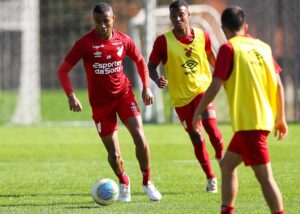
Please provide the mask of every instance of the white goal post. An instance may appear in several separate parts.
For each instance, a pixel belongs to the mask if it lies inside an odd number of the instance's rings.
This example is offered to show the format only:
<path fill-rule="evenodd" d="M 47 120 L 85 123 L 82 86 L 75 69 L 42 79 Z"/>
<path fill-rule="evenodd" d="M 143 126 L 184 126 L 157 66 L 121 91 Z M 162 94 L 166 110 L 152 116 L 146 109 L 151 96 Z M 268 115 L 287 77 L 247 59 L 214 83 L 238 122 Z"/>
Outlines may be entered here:
<path fill-rule="evenodd" d="M 39 0 L 2 0 L 0 3 L 0 31 L 19 32 L 21 33 L 21 41 L 20 54 L 21 60 L 18 93 L 16 107 L 10 121 L 13 124 L 23 124 L 27 125 L 39 122 L 41 117 L 40 108 L 40 43 L 39 10 L 40 12 L 39 4 Z"/>

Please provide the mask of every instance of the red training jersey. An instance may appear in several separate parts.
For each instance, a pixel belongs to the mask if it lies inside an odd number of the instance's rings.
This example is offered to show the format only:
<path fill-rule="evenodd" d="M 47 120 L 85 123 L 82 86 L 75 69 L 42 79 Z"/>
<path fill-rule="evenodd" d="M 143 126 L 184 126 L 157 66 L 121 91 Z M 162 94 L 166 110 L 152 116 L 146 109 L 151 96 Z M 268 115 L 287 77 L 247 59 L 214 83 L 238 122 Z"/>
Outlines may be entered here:
<path fill-rule="evenodd" d="M 124 58 L 127 54 L 136 64 L 141 78 L 145 87 L 149 85 L 149 76 L 146 64 L 141 54 L 130 37 L 114 29 L 112 38 L 108 40 L 101 38 L 97 33 L 95 29 L 93 29 L 78 40 L 76 42 L 66 57 L 64 63 L 65 64 L 70 65 L 58 70 L 58 75 L 61 83 L 66 93 L 69 94 L 73 92 L 68 73 L 75 64 L 81 59 L 83 60 L 85 70 L 87 78 L 88 86 L 89 100 L 92 107 L 97 107 L 104 103 L 106 103 L 118 98 L 129 90 L 131 90 L 131 84 L 124 72 L 123 61 Z"/>
<path fill-rule="evenodd" d="M 153 64 L 158 65 L 162 60 L 162 64 L 166 64 L 167 60 L 167 43 L 166 38 L 164 34 L 163 34 L 159 36 L 158 36 L 154 43 L 152 51 L 150 56 L 149 59 Z M 194 31 L 192 27 L 191 30 L 191 34 L 185 37 L 176 37 L 177 40 L 184 44 L 189 44 L 193 42 L 194 38 Z M 211 41 L 209 35 L 206 31 L 202 31 L 204 32 L 205 40 L 205 51 L 208 52 L 212 51 L 211 45 Z"/>
<path fill-rule="evenodd" d="M 225 81 L 228 79 L 231 73 L 233 68 L 234 58 L 234 50 L 231 43 L 230 42 L 226 42 L 220 47 L 217 58 L 215 70 L 213 74 L 213 77 L 217 77 Z M 280 73 L 282 70 L 275 60 L 273 60 L 274 66 L 277 73 Z M 244 36 L 246 36 L 255 39 L 255 38 L 248 34 Z"/>

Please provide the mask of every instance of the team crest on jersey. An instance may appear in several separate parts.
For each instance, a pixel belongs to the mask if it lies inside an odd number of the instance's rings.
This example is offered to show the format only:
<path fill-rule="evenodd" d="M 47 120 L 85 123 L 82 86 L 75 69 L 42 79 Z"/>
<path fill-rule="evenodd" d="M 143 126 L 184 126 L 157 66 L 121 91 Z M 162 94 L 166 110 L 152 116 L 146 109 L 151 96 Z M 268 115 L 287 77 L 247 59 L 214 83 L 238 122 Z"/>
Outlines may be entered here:
<path fill-rule="evenodd" d="M 120 46 L 122 47 L 118 47 L 117 50 L 117 54 L 120 58 L 122 56 L 124 48 L 124 46 Z"/>
<path fill-rule="evenodd" d="M 94 55 L 95 58 L 99 58 L 102 57 L 102 52 L 99 50 L 105 46 L 103 45 L 93 45 L 92 47 L 94 51 L 93 55 Z"/>
<path fill-rule="evenodd" d="M 187 61 L 183 64 L 181 66 L 186 69 L 184 73 L 186 74 L 184 75 L 187 75 L 195 73 L 195 70 L 193 70 L 198 64 L 197 62 L 192 60 L 189 60 Z"/>
<path fill-rule="evenodd" d="M 191 57 L 192 53 L 192 47 L 188 47 L 190 48 L 184 48 L 185 52 L 185 54 L 187 57 Z"/>

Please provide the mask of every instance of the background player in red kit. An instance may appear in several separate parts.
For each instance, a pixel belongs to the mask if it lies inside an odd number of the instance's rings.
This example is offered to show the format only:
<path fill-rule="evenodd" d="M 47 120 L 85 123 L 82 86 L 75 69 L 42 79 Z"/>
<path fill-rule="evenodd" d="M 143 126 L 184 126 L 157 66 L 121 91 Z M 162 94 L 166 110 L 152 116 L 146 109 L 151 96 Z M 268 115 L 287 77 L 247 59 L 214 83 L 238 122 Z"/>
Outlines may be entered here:
<path fill-rule="evenodd" d="M 260 185 L 265 199 L 272 214 L 284 214 L 282 196 L 277 184 L 273 176 L 270 160 L 267 142 L 267 137 L 274 126 L 275 132 L 275 136 L 280 140 L 286 136 L 288 132 L 285 116 L 284 91 L 279 74 L 282 70 L 277 63 L 273 60 L 272 51 L 269 45 L 247 34 L 248 28 L 243 10 L 240 7 L 234 6 L 224 10 L 221 17 L 222 28 L 228 41 L 221 46 L 217 58 L 215 71 L 213 80 L 201 102 L 199 104 L 195 112 L 193 123 L 194 130 L 197 131 L 200 114 L 217 94 L 222 85 L 224 85 L 230 109 L 231 123 L 234 133 L 224 157 L 221 162 L 222 182 L 222 201 L 221 214 L 232 214 L 238 190 L 238 185 L 237 166 L 243 162 L 247 166 L 252 168 Z"/>
<path fill-rule="evenodd" d="M 95 28 L 87 33 L 76 42 L 61 65 L 58 70 L 58 76 L 61 84 L 68 98 L 70 109 L 75 112 L 81 111 L 82 107 L 80 102 L 76 97 L 73 91 L 68 73 L 80 59 L 83 59 L 85 70 L 87 76 L 89 100 L 93 114 L 93 119 L 103 143 L 108 153 L 108 161 L 115 174 L 119 179 L 120 187 L 119 201 L 126 202 L 131 202 L 130 187 L 130 181 L 125 172 L 118 141 L 118 135 L 117 114 L 129 131 L 134 141 L 136 149 L 136 157 L 139 163 L 143 178 L 143 183 L 142 187 L 144 191 L 148 196 L 150 200 L 160 200 L 161 196 L 150 179 L 150 152 L 149 147 L 144 135 L 142 121 L 139 108 L 133 94 L 130 82 L 124 73 L 123 68 L 123 60 L 126 54 L 134 61 L 136 65 L 143 84 L 142 98 L 145 105 L 150 105 L 153 101 L 153 96 L 149 86 L 149 73 L 144 59 L 132 40 L 126 35 L 113 29 L 113 25 L 115 17 L 111 6 L 106 3 L 102 2 L 94 7 L 93 13 L 93 17 Z"/>

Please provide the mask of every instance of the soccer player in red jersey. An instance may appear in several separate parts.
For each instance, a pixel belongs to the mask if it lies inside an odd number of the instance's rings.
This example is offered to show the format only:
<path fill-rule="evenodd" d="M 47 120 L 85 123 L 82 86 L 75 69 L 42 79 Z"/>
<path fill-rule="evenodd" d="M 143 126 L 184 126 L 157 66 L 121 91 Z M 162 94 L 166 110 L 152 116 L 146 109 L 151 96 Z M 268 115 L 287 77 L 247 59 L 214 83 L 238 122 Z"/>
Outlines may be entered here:
<path fill-rule="evenodd" d="M 222 28 L 228 40 L 229 41 L 221 46 L 217 58 L 213 80 L 201 102 L 198 106 L 193 119 L 193 126 L 195 131 L 197 131 L 201 113 L 216 95 L 222 85 L 224 85 L 229 103 L 232 128 L 235 133 L 221 162 L 222 182 L 222 201 L 221 214 L 233 213 L 234 205 L 238 190 L 238 181 L 236 168 L 242 161 L 247 166 L 251 166 L 260 185 L 265 199 L 272 213 L 283 214 L 283 202 L 281 193 L 274 179 L 270 162 L 267 140 L 268 135 L 275 125 L 275 135 L 280 140 L 286 136 L 288 131 L 285 115 L 284 96 L 284 91 L 279 74 L 282 70 L 273 59 L 271 47 L 263 42 L 248 35 L 248 26 L 245 22 L 245 15 L 241 8 L 235 6 L 225 9 L 221 16 Z"/>
<path fill-rule="evenodd" d="M 195 155 L 198 161 L 206 175 L 207 181 L 206 188 L 206 192 L 217 193 L 217 180 L 212 169 L 209 156 L 206 147 L 205 139 L 202 133 L 194 132 L 192 126 L 192 120 L 196 106 L 202 98 L 212 79 L 209 63 L 213 66 L 215 65 L 215 57 L 211 48 L 211 43 L 208 33 L 200 29 L 190 26 L 189 21 L 190 14 L 188 10 L 188 4 L 181 0 L 172 2 L 169 7 L 170 13 L 170 19 L 173 25 L 173 29 L 158 37 L 155 41 L 148 65 L 151 79 L 157 84 L 159 88 L 164 88 L 168 86 L 172 103 L 182 124 L 189 136 L 193 145 Z M 220 160 L 223 156 L 223 142 L 222 135 L 217 126 L 216 113 L 214 106 L 211 104 L 202 115 L 202 123 L 206 132 L 208 133 L 210 140 L 215 150 L 215 157 Z M 158 74 L 157 68 L 161 61 L 163 65 L 166 75 L 166 79 Z"/>
<path fill-rule="evenodd" d="M 130 82 L 124 73 L 123 60 L 126 55 L 134 61 L 136 65 L 143 84 L 142 98 L 145 105 L 150 105 L 153 101 L 153 96 L 149 86 L 149 72 L 144 59 L 131 38 L 113 28 L 115 17 L 111 6 L 106 3 L 102 2 L 94 7 L 93 13 L 93 17 L 95 28 L 76 41 L 74 45 L 59 68 L 58 75 L 60 82 L 68 98 L 69 105 L 71 111 L 78 112 L 82 111 L 82 105 L 75 95 L 73 91 L 68 73 L 81 58 L 82 58 L 87 78 L 89 101 L 92 109 L 93 119 L 103 143 L 108 153 L 108 161 L 115 174 L 119 178 L 120 188 L 119 201 L 126 202 L 131 202 L 129 178 L 125 172 L 118 139 L 118 134 L 117 115 L 127 128 L 131 135 L 135 144 L 136 152 L 136 157 L 139 163 L 143 178 L 142 187 L 144 191 L 148 196 L 150 200 L 157 201 L 161 199 L 161 195 L 150 179 L 150 153 L 149 146 L 145 138 L 143 128 L 139 107 L 134 97 Z"/>

